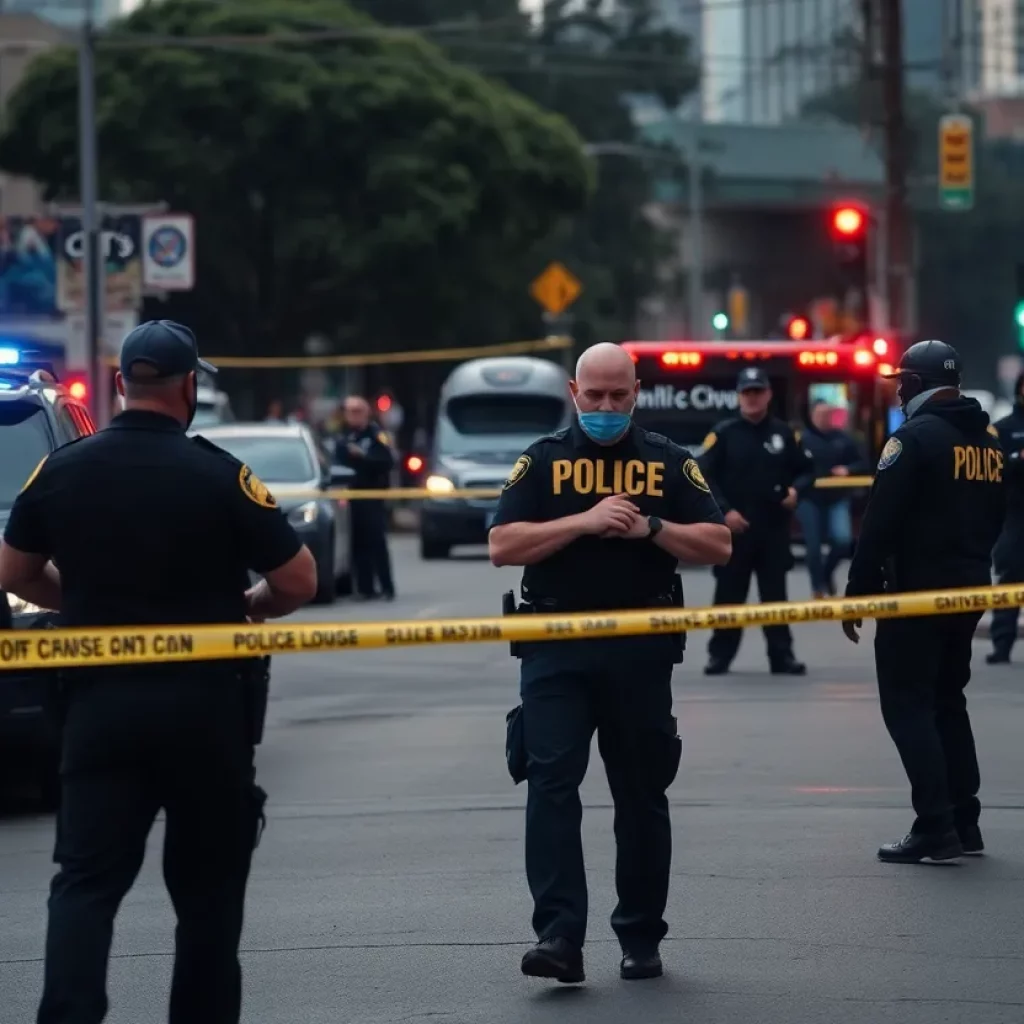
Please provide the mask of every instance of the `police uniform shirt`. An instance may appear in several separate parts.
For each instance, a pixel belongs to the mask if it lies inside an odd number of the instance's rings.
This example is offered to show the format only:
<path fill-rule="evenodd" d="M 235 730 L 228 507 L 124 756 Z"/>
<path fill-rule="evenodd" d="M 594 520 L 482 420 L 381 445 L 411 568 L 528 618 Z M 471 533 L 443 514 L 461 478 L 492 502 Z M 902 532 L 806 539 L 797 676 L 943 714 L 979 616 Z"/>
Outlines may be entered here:
<path fill-rule="evenodd" d="M 679 524 L 725 522 L 697 465 L 687 452 L 664 437 L 634 426 L 616 445 L 601 446 L 588 439 L 576 421 L 573 426 L 536 441 L 518 460 L 500 496 L 492 527 L 518 522 L 545 522 L 585 512 L 613 493 L 626 493 L 643 514 Z M 650 539 L 605 538 L 585 534 L 541 562 L 524 568 L 523 593 L 528 600 L 552 599 L 580 609 L 629 606 L 669 594 L 678 560 Z"/>
<path fill-rule="evenodd" d="M 386 489 L 390 482 L 390 472 L 394 464 L 394 456 L 389 435 L 372 423 L 362 430 L 348 430 L 339 435 L 335 445 L 335 463 L 351 468 L 355 473 L 352 486 L 357 489 Z M 362 456 L 355 456 L 347 450 L 350 444 L 359 447 L 363 452 Z"/>
<path fill-rule="evenodd" d="M 703 442 L 703 451 L 699 460 L 722 512 L 735 510 L 745 517 L 755 529 L 759 526 L 787 526 L 789 513 L 782 505 L 790 487 L 800 488 L 814 480 L 814 462 L 791 427 L 779 418 L 769 415 L 756 423 L 740 416 L 719 423 Z"/>
<path fill-rule="evenodd" d="M 986 415 L 974 399 L 961 398 L 947 401 L 932 401 L 898 428 L 883 448 L 849 572 L 848 596 L 962 586 L 986 586 L 991 584 L 991 553 L 1001 529 L 1005 512 L 1004 455 Z"/>
<path fill-rule="evenodd" d="M 241 462 L 202 438 L 189 439 L 178 421 L 151 411 L 125 411 L 104 430 L 61 447 L 41 463 L 14 502 L 4 540 L 20 551 L 50 557 L 60 572 L 62 596 L 61 622 L 65 627 L 132 624 L 246 622 L 245 591 L 250 585 L 249 570 L 263 575 L 284 565 L 301 550 L 301 542 L 263 483 Z"/>
<path fill-rule="evenodd" d="M 1004 453 L 1004 469 L 1007 493 L 1007 525 L 1019 528 L 1024 525 L 1024 407 L 1018 402 L 1010 414 L 995 422 L 994 426 Z"/>

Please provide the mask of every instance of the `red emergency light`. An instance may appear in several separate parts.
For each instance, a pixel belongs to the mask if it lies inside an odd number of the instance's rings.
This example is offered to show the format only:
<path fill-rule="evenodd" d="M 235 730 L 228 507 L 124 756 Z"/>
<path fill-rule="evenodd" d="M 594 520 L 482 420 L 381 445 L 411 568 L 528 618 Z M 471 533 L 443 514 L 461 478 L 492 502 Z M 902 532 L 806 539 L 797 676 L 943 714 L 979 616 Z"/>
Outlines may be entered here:
<path fill-rule="evenodd" d="M 812 331 L 812 326 L 810 322 L 806 317 L 800 316 L 794 316 L 789 321 L 787 325 L 787 332 L 789 339 L 797 341 L 803 341 L 809 338 Z"/>
<path fill-rule="evenodd" d="M 834 210 L 832 217 L 832 228 L 838 236 L 849 239 L 861 234 L 865 224 L 865 216 L 863 211 L 853 206 L 841 206 Z"/>
<path fill-rule="evenodd" d="M 889 347 L 886 339 L 879 337 L 874 339 L 872 346 L 873 352 L 880 357 L 886 355 Z"/>
<path fill-rule="evenodd" d="M 874 365 L 876 358 L 873 352 L 866 349 L 857 349 L 853 355 L 854 364 L 860 367 L 868 367 Z"/>
<path fill-rule="evenodd" d="M 802 367 L 838 366 L 839 360 L 839 354 L 835 351 L 804 351 L 799 353 L 797 358 L 798 364 Z"/>
<path fill-rule="evenodd" d="M 376 407 L 379 412 L 384 413 L 388 412 L 392 406 L 392 400 L 390 396 L 383 394 L 376 399 Z"/>
<path fill-rule="evenodd" d="M 72 378 L 67 381 L 67 386 L 68 392 L 73 399 L 80 401 L 85 401 L 88 395 L 88 386 L 85 380 L 78 378 Z"/>
<path fill-rule="evenodd" d="M 661 364 L 667 368 L 682 368 L 686 367 L 693 368 L 699 367 L 703 361 L 702 353 L 689 351 L 670 351 L 661 354 L 660 359 Z"/>
<path fill-rule="evenodd" d="M 406 468 L 413 473 L 418 473 L 424 468 L 424 460 L 420 457 L 416 455 L 410 455 L 406 461 Z"/>

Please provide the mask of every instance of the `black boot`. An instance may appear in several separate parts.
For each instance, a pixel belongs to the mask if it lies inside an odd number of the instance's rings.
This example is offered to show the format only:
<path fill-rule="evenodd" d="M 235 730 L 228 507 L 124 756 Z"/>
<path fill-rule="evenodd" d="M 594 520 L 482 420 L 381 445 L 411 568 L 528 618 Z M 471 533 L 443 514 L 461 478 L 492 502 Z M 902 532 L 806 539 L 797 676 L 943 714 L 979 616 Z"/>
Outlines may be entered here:
<path fill-rule="evenodd" d="M 954 829 L 941 833 L 910 832 L 899 842 L 883 845 L 878 851 L 878 859 L 885 862 L 914 864 L 923 861 L 937 862 L 953 860 L 963 855 L 964 851 L 959 838 Z"/>
<path fill-rule="evenodd" d="M 523 974 L 530 977 L 552 979 L 565 984 L 577 984 L 585 981 L 582 950 L 567 939 L 560 937 L 542 940 L 524 955 L 521 967 Z"/>
<path fill-rule="evenodd" d="M 990 665 L 1001 664 L 1009 664 L 1011 660 L 1010 651 L 995 650 L 986 656 L 986 663 Z"/>
<path fill-rule="evenodd" d="M 958 827 L 957 831 L 964 854 L 970 856 L 979 856 L 983 854 L 985 848 L 981 830 L 977 824 Z"/>
<path fill-rule="evenodd" d="M 720 657 L 711 657 L 705 667 L 704 674 L 709 676 L 713 676 L 725 674 L 729 673 L 730 662 Z"/>
<path fill-rule="evenodd" d="M 770 661 L 770 670 L 773 675 L 783 675 L 802 676 L 806 674 L 806 665 L 797 661 L 793 655 Z"/>
<path fill-rule="evenodd" d="M 655 978 L 663 975 L 663 965 L 658 949 L 625 950 L 620 967 L 620 976 L 626 980 L 637 980 Z"/>

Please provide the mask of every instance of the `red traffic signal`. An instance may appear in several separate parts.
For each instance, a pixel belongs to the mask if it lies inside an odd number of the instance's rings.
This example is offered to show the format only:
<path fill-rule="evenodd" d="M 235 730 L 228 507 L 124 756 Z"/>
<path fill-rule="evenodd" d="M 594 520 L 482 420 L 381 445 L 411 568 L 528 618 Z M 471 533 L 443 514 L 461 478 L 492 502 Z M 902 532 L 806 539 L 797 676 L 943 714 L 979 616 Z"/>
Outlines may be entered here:
<path fill-rule="evenodd" d="M 803 316 L 794 316 L 788 322 L 786 326 L 786 331 L 788 336 L 791 340 L 798 341 L 806 340 L 812 334 L 812 326 L 809 320 Z"/>
<path fill-rule="evenodd" d="M 386 394 L 380 394 L 376 400 L 376 407 L 378 412 L 385 413 L 391 409 L 393 403 L 391 397 Z"/>
<path fill-rule="evenodd" d="M 70 378 L 66 381 L 68 392 L 73 399 L 80 401 L 86 401 L 88 394 L 88 386 L 86 381 L 81 378 Z"/>
<path fill-rule="evenodd" d="M 831 221 L 833 231 L 838 236 L 845 239 L 850 239 L 860 236 L 864 231 L 866 220 L 864 212 L 855 206 L 840 206 L 833 210 Z"/>

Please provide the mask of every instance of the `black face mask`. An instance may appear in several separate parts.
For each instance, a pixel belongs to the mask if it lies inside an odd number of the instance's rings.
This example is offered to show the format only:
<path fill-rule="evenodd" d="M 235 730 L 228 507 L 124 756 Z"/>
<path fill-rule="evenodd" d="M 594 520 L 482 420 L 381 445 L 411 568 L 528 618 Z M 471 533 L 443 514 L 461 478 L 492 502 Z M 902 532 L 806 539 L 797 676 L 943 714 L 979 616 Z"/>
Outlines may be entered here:
<path fill-rule="evenodd" d="M 198 403 L 198 379 L 196 375 L 192 373 L 189 394 L 186 398 L 186 403 L 189 410 L 189 414 L 185 424 L 186 432 L 191 426 L 197 413 Z"/>
<path fill-rule="evenodd" d="M 920 394 L 926 389 L 921 377 L 915 374 L 903 374 L 899 379 L 899 386 L 897 392 L 897 396 L 900 402 L 901 410 L 906 414 L 907 406 L 916 396 Z"/>

